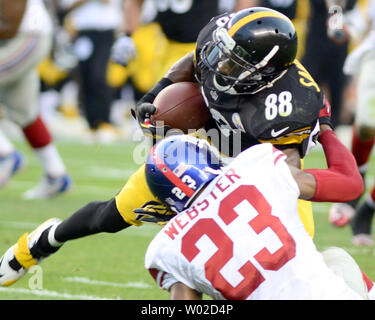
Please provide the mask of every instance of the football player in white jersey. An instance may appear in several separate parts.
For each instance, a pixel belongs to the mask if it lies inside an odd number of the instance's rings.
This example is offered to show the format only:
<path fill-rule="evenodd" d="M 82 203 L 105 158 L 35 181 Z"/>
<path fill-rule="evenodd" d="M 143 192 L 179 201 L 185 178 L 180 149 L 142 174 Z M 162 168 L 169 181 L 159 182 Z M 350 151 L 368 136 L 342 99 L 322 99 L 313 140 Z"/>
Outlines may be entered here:
<path fill-rule="evenodd" d="M 359 194 L 363 187 L 359 173 L 352 169 L 355 164 L 354 156 L 339 142 L 334 133 L 328 126 L 324 125 L 320 137 L 328 162 L 328 169 L 313 169 L 302 171 L 285 163 L 286 155 L 268 143 L 251 147 L 241 153 L 229 164 L 223 166 L 217 152 L 206 142 L 188 136 L 172 136 L 157 144 L 151 151 L 145 168 L 147 183 L 153 195 L 179 213 L 158 233 L 149 246 L 145 259 L 145 265 L 161 288 L 171 291 L 171 299 L 200 299 L 203 292 L 215 299 L 245 300 L 250 299 L 368 299 L 367 289 L 358 265 L 343 249 L 332 248 L 320 254 L 304 227 L 297 210 L 297 199 L 301 198 L 316 201 L 330 201 L 339 197 L 341 186 Z"/>
<path fill-rule="evenodd" d="M 369 166 L 369 162 L 375 141 L 375 80 L 370 71 L 375 69 L 375 0 L 369 0 L 364 8 L 358 5 L 352 10 L 345 14 L 341 28 L 347 35 L 351 39 L 360 44 L 348 55 L 344 65 L 344 72 L 355 80 L 357 101 L 356 102 L 355 118 L 353 126 L 351 148 L 359 170 L 364 177 Z M 356 245 L 373 246 L 374 242 L 371 232 L 371 226 L 375 210 L 375 187 L 373 186 L 365 196 L 365 201 L 359 204 L 360 197 L 348 203 L 337 203 L 333 205 L 330 211 L 330 220 L 333 225 L 340 227 L 345 225 L 351 222 L 351 227 L 353 235 L 352 242 Z"/>
<path fill-rule="evenodd" d="M 53 33 L 51 20 L 42 0 L 2 0 L 0 4 L 1 19 L 0 28 L 0 104 L 3 108 L 6 117 L 21 128 L 25 138 L 33 149 L 43 169 L 44 173 L 42 180 L 36 187 L 26 192 L 23 197 L 30 199 L 39 198 L 48 198 L 66 191 L 71 187 L 71 179 L 61 158 L 55 146 L 51 135 L 40 115 L 39 106 L 39 80 L 37 69 L 39 62 L 49 53 Z M 24 165 L 25 161 L 23 156 L 0 130 L 0 187 L 5 186 L 14 174 L 18 172 Z"/>

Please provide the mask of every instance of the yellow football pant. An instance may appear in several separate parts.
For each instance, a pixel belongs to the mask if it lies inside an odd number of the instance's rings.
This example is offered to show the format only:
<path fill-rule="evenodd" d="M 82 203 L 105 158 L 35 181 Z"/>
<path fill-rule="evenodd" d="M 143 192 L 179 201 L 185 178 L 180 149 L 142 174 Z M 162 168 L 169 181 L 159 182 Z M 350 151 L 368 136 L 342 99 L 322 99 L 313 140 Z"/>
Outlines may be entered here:
<path fill-rule="evenodd" d="M 145 175 L 145 165 L 142 165 L 129 179 L 117 196 L 115 198 L 117 208 L 126 223 L 138 226 L 144 224 L 140 221 L 136 220 L 137 215 L 133 213 L 134 209 L 142 207 L 143 204 L 151 200 L 157 200 L 148 188 Z M 311 202 L 302 200 L 298 200 L 298 208 L 300 217 L 309 235 L 313 238 L 314 234 L 314 225 Z"/>
<path fill-rule="evenodd" d="M 113 87 L 121 87 L 131 76 L 135 88 L 141 92 L 147 93 L 163 76 L 166 72 L 176 61 L 189 52 L 195 50 L 195 43 L 181 43 L 169 40 L 163 33 L 159 24 L 155 23 L 151 23 L 140 27 L 131 35 L 136 47 L 137 56 L 127 67 L 123 67 L 114 63 L 110 63 L 107 74 L 107 82 Z"/>

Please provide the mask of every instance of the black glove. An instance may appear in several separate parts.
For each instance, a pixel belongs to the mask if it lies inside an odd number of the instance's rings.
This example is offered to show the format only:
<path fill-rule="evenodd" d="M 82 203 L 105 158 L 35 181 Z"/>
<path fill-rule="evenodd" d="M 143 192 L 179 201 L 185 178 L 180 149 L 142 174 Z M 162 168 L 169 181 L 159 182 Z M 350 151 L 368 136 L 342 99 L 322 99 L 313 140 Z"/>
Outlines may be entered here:
<path fill-rule="evenodd" d="M 151 137 L 155 140 L 159 140 L 165 137 L 167 132 L 171 129 L 170 126 L 165 125 L 161 126 L 156 126 L 151 123 L 150 119 L 151 115 L 156 112 L 156 108 L 152 103 L 144 102 L 136 106 L 135 114 L 137 121 L 138 121 L 145 136 Z M 134 111 L 133 114 L 134 116 Z"/>
<path fill-rule="evenodd" d="M 156 111 L 156 107 L 152 103 L 146 102 L 145 102 L 138 104 L 136 107 L 136 119 L 137 119 L 139 123 L 144 123 L 146 119 L 150 119 L 151 115 L 153 115 Z"/>
<path fill-rule="evenodd" d="M 132 211 L 137 214 L 137 220 L 142 220 L 140 221 L 163 225 L 165 224 L 177 214 L 173 212 L 165 205 L 156 201 L 150 201 L 146 203 L 141 207 Z"/>

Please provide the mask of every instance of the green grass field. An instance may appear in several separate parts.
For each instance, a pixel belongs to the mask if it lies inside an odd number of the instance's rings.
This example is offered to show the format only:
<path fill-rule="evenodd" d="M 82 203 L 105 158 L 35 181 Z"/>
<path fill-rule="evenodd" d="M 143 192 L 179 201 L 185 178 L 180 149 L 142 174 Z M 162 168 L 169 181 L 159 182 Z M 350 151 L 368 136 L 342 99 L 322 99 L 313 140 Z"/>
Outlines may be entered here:
<path fill-rule="evenodd" d="M 161 300 L 168 299 L 168 293 L 160 290 L 143 266 L 144 253 L 150 240 L 160 228 L 152 225 L 145 225 L 141 227 L 132 227 L 115 234 L 100 234 L 69 242 L 62 247 L 58 253 L 45 260 L 36 271 L 43 274 L 41 286 L 35 289 L 34 273 L 29 273 L 17 283 L 7 288 L 0 288 L 0 300 L 56 300 L 122 299 L 129 300 Z M 58 147 L 74 180 L 74 188 L 67 194 L 51 200 L 40 200 L 26 201 L 21 199 L 21 194 L 35 185 L 41 174 L 41 170 L 29 148 L 21 143 L 17 144 L 27 157 L 28 166 L 13 179 L 9 185 L 0 191 L 0 255 L 15 242 L 22 233 L 32 230 L 42 222 L 51 217 L 66 218 L 86 203 L 93 200 L 105 200 L 113 196 L 122 186 L 132 172 L 138 167 L 132 160 L 133 143 L 119 143 L 109 146 L 87 145 L 76 142 L 58 142 Z M 329 203 L 314 204 L 315 228 L 315 242 L 320 250 L 333 245 L 343 247 L 351 253 L 365 272 L 375 280 L 374 256 L 375 248 L 357 248 L 350 243 L 351 233 L 349 227 L 338 229 L 330 225 L 327 219 Z M 306 167 L 324 167 L 322 151 L 315 151 L 306 158 Z M 368 186 L 372 184 L 374 169 L 370 167 Z"/>

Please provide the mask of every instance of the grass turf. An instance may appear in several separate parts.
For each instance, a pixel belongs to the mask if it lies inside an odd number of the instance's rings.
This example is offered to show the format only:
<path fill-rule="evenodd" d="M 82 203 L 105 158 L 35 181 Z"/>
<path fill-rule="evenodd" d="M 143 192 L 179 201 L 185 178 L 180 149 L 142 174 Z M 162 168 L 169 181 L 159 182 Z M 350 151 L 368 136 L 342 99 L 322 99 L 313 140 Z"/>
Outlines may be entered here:
<path fill-rule="evenodd" d="M 18 282 L 7 288 L 0 288 L 0 300 L 73 300 L 106 299 L 145 300 L 161 300 L 168 299 L 168 293 L 160 290 L 143 266 L 144 253 L 149 242 L 160 228 L 152 225 L 145 225 L 141 227 L 131 227 L 115 234 L 100 234 L 72 241 L 64 245 L 58 253 L 45 260 L 35 272 L 28 274 Z M 35 157 L 27 146 L 21 143 L 16 144 L 27 158 L 28 166 L 13 178 L 9 185 L 0 191 L 0 255 L 18 239 L 20 235 L 33 229 L 42 222 L 51 217 L 67 218 L 79 208 L 90 201 L 110 199 L 123 185 L 129 176 L 138 166 L 133 162 L 132 151 L 135 145 L 131 143 L 121 143 L 105 146 L 90 145 L 70 142 L 58 142 L 58 148 L 74 180 L 74 188 L 65 195 L 49 200 L 38 200 L 26 201 L 21 199 L 22 193 L 35 185 L 42 173 Z M 357 248 L 350 243 L 351 234 L 349 226 L 337 229 L 328 223 L 328 212 L 330 204 L 317 202 L 314 206 L 315 232 L 315 242 L 319 250 L 333 245 L 345 248 L 354 257 L 361 267 L 371 278 L 375 280 L 375 272 L 373 268 L 375 248 Z M 314 151 L 306 158 L 305 167 L 324 167 L 323 151 Z M 43 287 L 32 290 L 37 272 L 42 272 L 42 282 L 36 284 Z M 371 186 L 374 169 L 370 166 L 367 185 Z"/>

